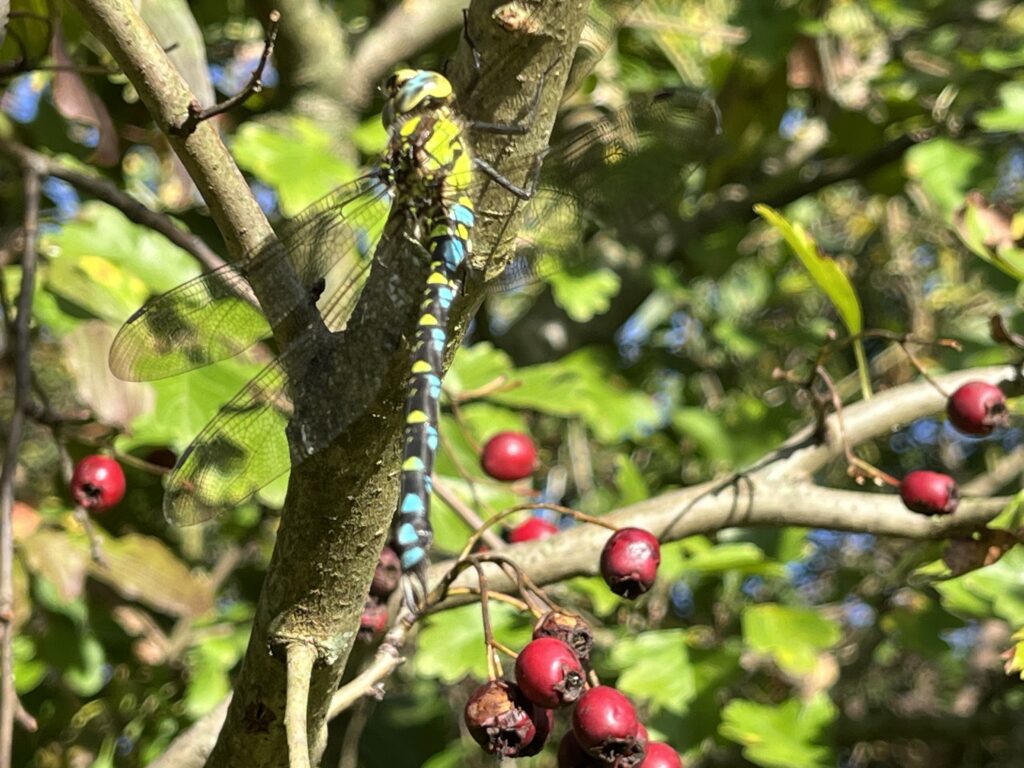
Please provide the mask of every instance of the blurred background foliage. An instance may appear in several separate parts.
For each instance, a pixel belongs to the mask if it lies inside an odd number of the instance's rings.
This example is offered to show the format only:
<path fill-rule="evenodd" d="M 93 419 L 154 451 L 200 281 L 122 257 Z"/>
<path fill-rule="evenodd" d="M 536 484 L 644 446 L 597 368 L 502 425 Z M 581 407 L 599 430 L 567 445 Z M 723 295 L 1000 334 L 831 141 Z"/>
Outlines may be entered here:
<path fill-rule="evenodd" d="M 603 232 L 594 247 L 615 269 L 552 276 L 547 284 L 488 300 L 447 378 L 439 474 L 485 517 L 530 491 L 497 486 L 478 470 L 478 446 L 504 428 L 527 431 L 541 446 L 540 498 L 597 513 L 739 469 L 812 418 L 806 398 L 773 375 L 777 368 L 806 376 L 831 332 L 845 333 L 834 307 L 778 234 L 751 210 L 763 201 L 801 225 L 852 282 L 868 329 L 961 341 L 963 353 L 925 345 L 917 353 L 932 372 L 1008 360 L 987 334 L 990 314 L 1016 315 L 1022 273 L 1016 219 L 1024 181 L 1024 4 L 938 0 L 644 0 L 566 110 L 575 116 L 680 82 L 707 92 L 721 111 L 721 130 L 683 191 L 632 231 Z M 106 351 L 117 326 L 146 299 L 201 271 L 190 254 L 52 176 L 46 180 L 41 272 L 34 304 L 34 387 L 53 413 L 83 416 L 53 428 L 32 422 L 22 449 L 15 514 L 16 674 L 21 703 L 39 720 L 37 733 L 16 730 L 15 754 L 33 766 L 144 766 L 230 690 L 273 541 L 284 481 L 205 529 L 171 529 L 162 521 L 160 471 L 268 358 L 265 347 L 188 375 L 145 385 L 119 383 L 106 370 Z M 635 605 L 611 596 L 599 580 L 580 578 L 554 588 L 558 598 L 598 620 L 598 673 L 637 700 L 651 733 L 672 743 L 692 766 L 1015 766 L 1024 747 L 1024 688 L 1002 665 L 1024 620 L 1024 555 L 1018 547 L 986 569 L 939 581 L 941 545 L 790 528 L 728 531 L 667 545 L 656 589 Z M 0 140 L 29 146 L 106 179 L 224 251 L 187 176 L 112 60 L 66 5 L 22 0 L 0 51 Z M 333 723 L 325 765 L 409 768 L 493 765 L 459 730 L 462 703 L 485 670 L 478 609 L 468 606 L 430 618 L 381 702 L 367 700 Z M 284 47 L 259 93 L 217 123 L 268 215 L 291 216 L 373 160 L 385 139 L 372 93 L 350 95 L 343 118 L 306 109 Z M 140 7 L 204 105 L 234 93 L 245 83 L 262 47 L 261 9 L 240 2 L 146 0 Z M 859 453 L 896 477 L 922 465 L 980 481 L 986 493 L 1015 492 L 1020 480 L 1021 430 L 1011 427 L 981 440 L 959 436 L 938 416 L 904 425 Z M 118 507 L 95 520 L 109 567 L 94 565 L 62 479 L 56 438 L 76 457 L 109 449 L 126 464 L 128 494 Z M 16 238 L 24 202 L 15 166 L 4 162 L 0 179 L 0 264 L 8 303 L 21 284 Z M 352 51 L 379 26 L 393 3 L 345 0 L 329 4 Z M 879 391 L 917 376 L 904 353 L 887 341 L 866 340 L 872 386 Z M 439 68 L 459 40 L 458 9 L 428 47 L 396 52 L 392 64 Z M 439 555 L 456 553 L 469 529 L 440 501 L 434 514 Z M 826 364 L 846 397 L 859 396 L 853 353 L 839 346 Z M 527 619 L 495 609 L 498 635 L 515 648 L 528 635 Z M 481 397 L 464 396 L 504 375 L 519 385 Z M 841 464 L 816 479 L 834 487 L 855 487 Z M 0 369 L 0 405 L 9 415 L 12 367 Z M 550 748 L 526 765 L 554 766 Z M 362 645 L 352 656 L 353 671 L 373 650 Z M 59 72 L 32 64 L 74 63 Z M 60 25 L 43 22 L 60 5 Z"/>

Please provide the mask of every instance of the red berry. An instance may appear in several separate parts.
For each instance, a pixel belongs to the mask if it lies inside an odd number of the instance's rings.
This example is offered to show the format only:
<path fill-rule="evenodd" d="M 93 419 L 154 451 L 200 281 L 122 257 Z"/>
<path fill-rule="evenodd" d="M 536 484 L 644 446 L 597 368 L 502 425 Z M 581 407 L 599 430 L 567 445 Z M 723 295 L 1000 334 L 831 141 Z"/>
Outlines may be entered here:
<path fill-rule="evenodd" d="M 381 553 L 374 574 L 370 589 L 370 594 L 382 599 L 386 599 L 392 594 L 399 584 L 401 575 L 401 565 L 399 557 L 394 550 L 386 546 Z"/>
<path fill-rule="evenodd" d="M 541 517 L 533 516 L 518 525 L 511 530 L 508 535 L 508 541 L 511 543 L 519 543 L 548 538 L 558 532 L 558 527 L 549 521 Z"/>
<path fill-rule="evenodd" d="M 603 764 L 583 750 L 572 730 L 568 730 L 560 741 L 557 757 L 557 768 L 599 768 Z"/>
<path fill-rule="evenodd" d="M 900 483 L 899 492 L 904 505 L 911 511 L 928 515 L 952 514 L 956 510 L 959 499 L 959 490 L 954 480 L 947 475 L 927 470 L 916 470 L 906 475 Z"/>
<path fill-rule="evenodd" d="M 660 546 L 656 538 L 647 530 L 636 528 L 625 528 L 615 532 L 608 540 L 601 554 L 600 567 L 603 578 L 614 593 L 632 600 L 649 590 L 654 583 L 660 560 Z"/>
<path fill-rule="evenodd" d="M 539 706 L 535 706 L 532 715 L 532 720 L 536 729 L 536 734 L 533 740 L 519 751 L 518 757 L 528 757 L 538 754 L 543 748 L 553 728 L 554 722 L 554 711 Z"/>
<path fill-rule="evenodd" d="M 71 482 L 71 492 L 76 503 L 87 510 L 94 512 L 102 512 L 116 505 L 124 497 L 126 485 L 125 476 L 119 463 L 113 458 L 103 455 L 90 455 L 79 461 L 74 470 Z"/>
<path fill-rule="evenodd" d="M 982 436 L 990 434 L 995 427 L 1007 425 L 1008 420 L 1007 399 L 999 387 L 984 381 L 971 381 L 958 388 L 947 400 L 947 415 L 954 426 L 960 431 L 970 435 Z"/>
<path fill-rule="evenodd" d="M 590 627 L 581 617 L 557 611 L 552 611 L 543 615 L 535 626 L 532 638 L 553 637 L 561 640 L 570 647 L 581 662 L 588 662 L 593 643 L 593 635 Z"/>
<path fill-rule="evenodd" d="M 646 728 L 642 723 L 638 722 L 637 734 L 640 739 L 646 744 L 649 739 L 649 734 Z"/>
<path fill-rule="evenodd" d="M 660 742 L 648 742 L 646 750 L 646 756 L 642 763 L 640 763 L 640 768 L 682 768 L 683 764 L 677 752 L 670 745 Z"/>
<path fill-rule="evenodd" d="M 357 634 L 358 639 L 367 642 L 380 635 L 388 628 L 388 610 L 386 605 L 373 596 L 369 596 L 366 600 L 360 621 L 360 627 Z"/>
<path fill-rule="evenodd" d="M 638 734 L 639 724 L 634 707 L 625 696 L 612 687 L 598 686 L 584 692 L 577 703 L 573 715 L 573 731 L 579 743 L 587 753 L 617 768 L 628 768 L 639 765 L 644 756 L 644 743 Z"/>
<path fill-rule="evenodd" d="M 502 432 L 492 437 L 484 447 L 481 460 L 484 471 L 493 478 L 504 481 L 513 481 L 522 479 L 532 474 L 536 463 L 536 448 L 529 436 L 518 432 Z"/>
<path fill-rule="evenodd" d="M 489 753 L 507 757 L 515 757 L 524 749 L 532 748 L 537 732 L 534 716 L 536 707 L 524 697 L 516 685 L 505 680 L 497 680 L 485 683 L 476 689 L 467 702 L 464 714 L 464 719 L 471 736 Z"/>
<path fill-rule="evenodd" d="M 584 673 L 579 660 L 568 645 L 556 638 L 546 637 L 533 640 L 523 648 L 516 660 L 516 680 L 520 689 L 526 697 L 539 706 L 552 709 L 572 703 L 578 699 L 583 689 Z"/>

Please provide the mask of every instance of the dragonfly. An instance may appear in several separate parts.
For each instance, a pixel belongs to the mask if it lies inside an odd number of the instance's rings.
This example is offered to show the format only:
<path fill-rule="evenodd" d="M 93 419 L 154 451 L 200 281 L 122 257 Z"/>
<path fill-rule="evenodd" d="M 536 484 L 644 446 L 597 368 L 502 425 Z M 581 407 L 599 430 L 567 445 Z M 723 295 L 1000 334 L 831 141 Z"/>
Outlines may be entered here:
<path fill-rule="evenodd" d="M 362 414 L 380 385 L 373 372 L 349 366 L 362 398 L 335 398 L 331 379 L 345 348 L 333 343 L 339 333 L 356 332 L 348 326 L 392 208 L 401 210 L 409 224 L 412 258 L 426 265 L 412 349 L 405 414 L 400 495 L 391 536 L 406 572 L 415 576 L 424 591 L 424 570 L 432 537 L 429 519 L 432 468 L 438 445 L 438 412 L 449 309 L 466 276 L 476 214 L 472 201 L 483 185 L 496 183 L 526 202 L 527 232 L 518 237 L 512 270 L 494 283 L 505 290 L 581 257 L 583 235 L 592 217 L 600 218 L 607 187 L 621 187 L 625 179 L 665 177 L 666 157 L 671 156 L 677 182 L 687 176 L 717 130 L 717 114 L 705 96 L 684 90 L 669 91 L 609 114 L 573 132 L 543 160 L 525 159 L 521 175 L 534 178 L 530 189 L 518 187 L 473 154 L 468 135 L 473 127 L 459 116 L 451 84 L 442 74 L 423 70 L 401 70 L 387 79 L 382 119 L 389 132 L 388 147 L 378 164 L 354 181 L 340 187 L 284 225 L 274 243 L 156 297 L 129 318 L 111 345 L 110 367 L 119 378 L 150 381 L 181 373 L 239 353 L 269 335 L 269 326 L 299 325 L 290 344 L 213 418 L 181 456 L 167 483 L 163 510 L 168 520 L 181 526 L 203 522 L 240 503 L 293 466 L 324 449 Z M 263 292 L 262 312 L 243 298 L 257 279 L 271 288 Z M 620 206 L 604 206 L 605 219 L 624 214 Z M 407 587 L 407 602 L 413 608 L 416 593 Z"/>

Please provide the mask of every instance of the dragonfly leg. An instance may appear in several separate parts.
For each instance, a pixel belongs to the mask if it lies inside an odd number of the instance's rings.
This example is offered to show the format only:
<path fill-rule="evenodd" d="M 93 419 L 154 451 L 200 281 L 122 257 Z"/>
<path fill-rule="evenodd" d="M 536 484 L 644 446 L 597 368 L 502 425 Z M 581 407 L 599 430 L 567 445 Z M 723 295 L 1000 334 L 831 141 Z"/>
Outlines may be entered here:
<path fill-rule="evenodd" d="M 424 563 L 402 574 L 401 585 L 403 593 L 403 605 L 414 615 L 418 615 L 426 605 L 426 600 L 428 593 L 428 584 L 426 574 L 426 565 Z"/>
<path fill-rule="evenodd" d="M 467 124 L 470 129 L 479 132 L 500 135 L 525 135 L 536 118 L 539 112 L 540 104 L 544 83 L 557 62 L 553 62 L 542 74 L 537 84 L 525 117 L 517 123 L 496 123 L 477 121 L 472 121 Z"/>
<path fill-rule="evenodd" d="M 517 185 L 501 173 L 486 161 L 479 158 L 474 158 L 474 163 L 477 169 L 482 172 L 507 191 L 524 201 L 528 201 L 534 196 L 539 184 L 539 178 L 543 159 L 551 149 L 547 148 L 535 156 L 533 168 L 530 175 L 529 183 L 524 186 Z"/>
<path fill-rule="evenodd" d="M 462 12 L 463 20 L 463 25 L 462 34 L 470 49 L 473 59 L 473 79 L 466 89 L 467 93 L 471 92 L 479 82 L 480 74 L 482 70 L 482 57 L 478 48 L 469 31 L 469 8 L 464 8 Z"/>

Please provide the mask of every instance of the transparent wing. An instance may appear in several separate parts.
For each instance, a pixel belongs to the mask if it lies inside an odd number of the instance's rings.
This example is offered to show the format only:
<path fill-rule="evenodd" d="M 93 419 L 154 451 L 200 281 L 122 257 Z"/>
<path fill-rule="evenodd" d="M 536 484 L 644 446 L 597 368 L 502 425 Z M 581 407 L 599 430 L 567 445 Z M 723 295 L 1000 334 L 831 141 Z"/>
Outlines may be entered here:
<path fill-rule="evenodd" d="M 363 414 L 375 397 L 385 365 L 372 355 L 386 356 L 400 341 L 401 335 L 384 328 L 379 339 L 362 339 L 358 349 L 343 338 L 317 327 L 262 371 L 219 411 L 183 454 L 169 478 L 164 499 L 164 513 L 169 522 L 184 526 L 210 520 L 224 509 L 237 506 L 293 466 L 330 445 L 333 440 Z M 338 301 L 327 312 L 327 319 L 343 323 L 351 311 L 350 303 Z M 286 371 L 296 374 L 296 381 L 290 383 Z M 289 443 L 287 430 L 294 432 Z"/>
<path fill-rule="evenodd" d="M 538 191 L 526 205 L 522 221 L 514 239 L 515 251 L 511 262 L 501 275 L 487 284 L 490 291 L 502 291 L 516 288 L 540 278 L 578 265 L 585 261 L 584 242 L 596 228 L 617 230 L 636 229 L 656 211 L 665 209 L 683 190 L 689 176 L 710 151 L 713 137 L 719 132 L 719 117 L 715 103 L 703 94 L 681 89 L 648 97 L 570 129 L 543 161 Z"/>
<path fill-rule="evenodd" d="M 211 519 L 223 509 L 238 505 L 289 468 L 325 448 L 373 403 L 385 366 L 357 357 L 353 347 L 315 325 L 294 341 L 281 357 L 263 371 L 219 412 L 187 449 L 170 478 L 163 508 L 169 521 L 185 526 Z M 672 190 L 680 188 L 718 129 L 713 104 L 696 94 L 677 92 L 619 110 L 573 130 L 544 162 L 539 190 L 525 206 L 523 226 L 514 239 L 516 257 L 504 275 L 492 283 L 501 291 L 581 262 L 586 232 L 601 221 L 630 222 L 656 208 Z M 319 264 L 331 263 L 340 276 L 334 284 L 329 279 L 319 305 L 326 326 L 333 331 L 345 326 L 367 273 L 370 249 L 379 238 L 390 199 L 381 195 L 353 211 L 341 202 L 343 188 L 329 196 L 314 213 L 303 212 L 296 224 L 303 238 L 285 236 L 285 243 L 300 243 L 303 248 L 344 246 L 349 256 L 322 254 Z M 423 281 L 401 276 L 398 265 L 379 265 L 382 280 L 396 284 L 390 290 L 419 291 Z M 360 349 L 389 349 L 400 341 L 399 329 L 380 330 L 392 336 L 371 341 L 361 337 Z M 316 222 L 338 239 L 308 234 L 317 228 L 306 222 Z M 494 183 L 477 172 L 473 184 Z M 285 429 L 291 429 L 293 445 L 290 452 Z M 285 370 L 299 377 L 290 386 Z M 375 188 L 368 184 L 360 193 L 372 195 Z"/>
<path fill-rule="evenodd" d="M 153 299 L 132 316 L 119 331 L 110 351 L 110 366 L 115 375 L 125 380 L 153 380 L 173 375 L 233 356 L 270 334 L 270 325 L 276 325 L 297 308 L 294 296 L 309 297 L 310 302 L 320 295 L 327 301 L 340 302 L 337 292 L 350 289 L 357 281 L 354 275 L 369 262 L 391 205 L 390 192 L 373 173 L 338 188 L 284 225 L 277 240 L 233 263 L 197 277 Z M 268 287 L 265 305 L 258 309 L 251 299 L 250 280 Z"/>
<path fill-rule="evenodd" d="M 289 469 L 289 452 L 285 429 L 294 411 L 282 360 L 278 359 L 269 365 L 221 409 L 183 453 L 169 478 L 164 497 L 164 514 L 168 521 L 180 525 L 191 525 L 211 519 L 226 508 L 238 505 Z"/>

